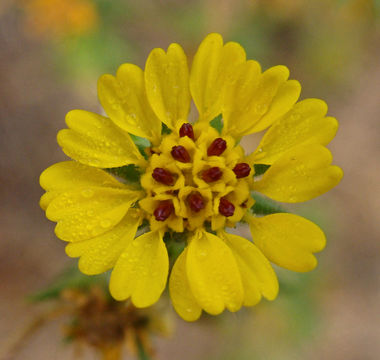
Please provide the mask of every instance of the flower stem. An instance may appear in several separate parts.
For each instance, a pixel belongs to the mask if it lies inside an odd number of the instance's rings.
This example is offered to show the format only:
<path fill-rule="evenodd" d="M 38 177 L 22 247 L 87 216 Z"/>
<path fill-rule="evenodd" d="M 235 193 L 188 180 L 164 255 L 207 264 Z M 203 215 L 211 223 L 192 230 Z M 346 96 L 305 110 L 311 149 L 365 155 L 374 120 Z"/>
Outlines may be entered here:
<path fill-rule="evenodd" d="M 144 347 L 143 343 L 140 338 L 139 335 L 136 335 L 136 340 L 137 354 L 138 360 L 150 360 L 150 357 L 147 352 L 145 348 Z"/>

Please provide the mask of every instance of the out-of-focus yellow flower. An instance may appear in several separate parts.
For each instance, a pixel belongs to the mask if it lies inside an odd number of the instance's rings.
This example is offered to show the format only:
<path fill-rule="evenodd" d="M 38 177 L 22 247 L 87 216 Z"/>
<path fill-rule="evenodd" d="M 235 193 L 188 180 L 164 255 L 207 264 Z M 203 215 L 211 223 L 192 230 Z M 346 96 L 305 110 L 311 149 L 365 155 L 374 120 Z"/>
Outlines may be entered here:
<path fill-rule="evenodd" d="M 82 289 L 65 289 L 61 294 L 59 304 L 64 314 L 71 317 L 71 322 L 65 328 L 65 335 L 78 347 L 83 345 L 92 347 L 101 353 L 104 360 L 109 359 L 117 360 L 122 359 L 123 348 L 126 344 L 130 352 L 135 353 L 139 351 L 136 347 L 139 343 L 146 353 L 152 353 L 151 335 L 168 336 L 172 331 L 173 320 L 167 306 L 163 306 L 159 303 L 148 309 L 137 309 L 131 303 L 117 302 L 108 296 L 101 287 L 92 287 L 88 290 Z"/>
<path fill-rule="evenodd" d="M 307 99 L 297 103 L 300 93 L 300 84 L 294 80 L 288 80 L 289 72 L 285 66 L 275 66 L 263 72 L 257 61 L 247 60 L 244 49 L 235 42 L 224 43 L 220 34 L 210 34 L 201 43 L 189 72 L 186 56 L 179 44 L 171 44 L 166 52 L 162 49 L 154 49 L 148 57 L 144 71 L 135 65 L 125 64 L 118 69 L 116 76 L 103 75 L 98 82 L 99 99 L 109 118 L 81 110 L 70 111 L 65 119 L 69 128 L 59 131 L 58 142 L 66 154 L 75 160 L 55 164 L 42 173 L 40 183 L 46 191 L 40 203 L 49 219 L 57 222 L 56 235 L 67 242 L 66 253 L 72 257 L 80 257 L 79 269 L 86 274 L 97 274 L 113 268 L 110 281 L 110 292 L 115 299 L 122 300 L 130 298 L 136 307 L 146 307 L 156 303 L 166 286 L 169 269 L 169 258 L 163 237 L 165 232 L 183 233 L 187 240 L 187 245 L 176 261 L 171 273 L 169 287 L 175 309 L 184 320 L 193 321 L 200 316 L 202 309 L 211 314 L 219 314 L 226 308 L 231 311 L 257 304 L 262 296 L 272 301 L 278 293 L 278 282 L 270 262 L 294 271 L 310 271 L 318 264 L 313 254 L 325 246 L 325 235 L 315 224 L 299 216 L 291 214 L 274 214 L 258 218 L 251 211 L 253 200 L 251 192 L 256 191 L 281 202 L 297 203 L 317 197 L 338 184 L 342 176 L 342 169 L 331 165 L 332 155 L 325 147 L 335 135 L 338 125 L 334 118 L 326 117 L 327 107 L 323 100 Z M 125 183 L 111 176 L 105 169 L 121 167 L 136 164 L 142 175 L 139 183 Z M 255 152 L 246 156 L 239 143 L 240 137 L 268 129 Z M 225 231 L 242 221 L 249 223 L 254 242 Z M 145 149 L 145 158 L 139 151 L 129 134 L 149 139 L 151 146 Z M 200 117 L 193 125 L 187 122 L 192 98 Z M 260 177 L 253 177 L 255 164 L 265 164 L 270 168 Z M 222 114 L 223 128 L 220 134 L 209 122 Z M 149 224 L 148 232 L 136 234 L 142 222 Z M 161 132 L 162 123 L 170 130 Z"/>
<path fill-rule="evenodd" d="M 38 36 L 46 36 L 57 37 L 71 35 L 81 35 L 87 33 L 95 28 L 98 22 L 98 14 L 95 4 L 90 0 L 20 0 L 25 11 L 27 28 L 33 33 Z"/>

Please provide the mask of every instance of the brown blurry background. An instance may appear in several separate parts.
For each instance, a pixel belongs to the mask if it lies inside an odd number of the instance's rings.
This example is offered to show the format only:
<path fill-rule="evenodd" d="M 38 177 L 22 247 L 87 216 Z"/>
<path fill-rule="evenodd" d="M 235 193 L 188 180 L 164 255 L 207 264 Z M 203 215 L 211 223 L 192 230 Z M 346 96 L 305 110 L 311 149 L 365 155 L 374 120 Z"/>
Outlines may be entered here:
<path fill-rule="evenodd" d="M 328 246 L 319 256 L 319 267 L 310 274 L 279 272 L 282 285 L 279 298 L 273 303 L 264 302 L 253 309 L 188 324 L 174 316 L 176 329 L 171 338 L 154 340 L 158 359 L 239 359 L 299 359 L 376 360 L 380 358 L 380 140 L 380 2 L 367 0 L 198 0 L 123 0 L 0 0 L 0 317 L 0 347 L 14 337 L 40 312 L 40 305 L 31 305 L 25 300 L 26 296 L 44 287 L 67 266 L 77 262 L 64 254 L 64 243 L 54 237 L 54 225 L 46 219 L 38 204 L 42 192 L 38 182 L 39 175 L 47 166 L 66 158 L 55 141 L 57 131 L 65 126 L 64 117 L 69 110 L 79 108 L 100 112 L 96 91 L 96 79 L 105 72 L 114 73 L 121 62 L 143 64 L 152 47 L 166 47 L 172 42 L 179 42 L 191 57 L 204 35 L 214 31 L 220 32 L 226 40 L 238 41 L 244 46 L 249 57 L 259 60 L 264 68 L 278 64 L 288 65 L 292 76 L 303 84 L 302 97 L 323 98 L 329 105 L 329 114 L 340 120 L 340 130 L 331 145 L 335 163 L 343 168 L 346 176 L 337 188 L 316 200 L 294 207 L 295 211 L 319 223 L 328 234 Z M 52 321 L 27 340 L 14 359 L 74 359 L 73 348 L 61 341 L 61 321 Z M 85 351 L 84 358 L 95 359 L 94 353 Z M 256 139 L 245 140 L 246 147 L 252 147 Z"/>

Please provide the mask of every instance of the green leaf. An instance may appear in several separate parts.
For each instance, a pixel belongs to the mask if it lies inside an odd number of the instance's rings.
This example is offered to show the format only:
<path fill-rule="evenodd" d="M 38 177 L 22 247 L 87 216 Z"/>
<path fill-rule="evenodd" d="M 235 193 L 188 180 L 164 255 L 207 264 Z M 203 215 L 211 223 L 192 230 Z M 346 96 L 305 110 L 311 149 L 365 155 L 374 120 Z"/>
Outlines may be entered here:
<path fill-rule="evenodd" d="M 284 213 L 289 212 L 276 202 L 263 196 L 263 195 L 253 192 L 251 194 L 255 201 L 255 204 L 251 207 L 251 211 L 256 214 L 263 215 L 273 214 L 276 213 Z"/>
<path fill-rule="evenodd" d="M 82 274 L 76 267 L 71 267 L 67 269 L 53 281 L 50 285 L 43 289 L 35 293 L 28 296 L 27 299 L 32 302 L 39 302 L 56 299 L 60 296 L 61 292 L 65 289 L 73 288 L 80 289 L 86 289 L 95 284 L 100 284 L 106 286 L 106 279 L 104 274 L 94 276 L 90 276 Z"/>
<path fill-rule="evenodd" d="M 214 128 L 220 133 L 222 132 L 223 127 L 222 114 L 221 114 L 216 117 L 210 122 L 210 125 Z"/>

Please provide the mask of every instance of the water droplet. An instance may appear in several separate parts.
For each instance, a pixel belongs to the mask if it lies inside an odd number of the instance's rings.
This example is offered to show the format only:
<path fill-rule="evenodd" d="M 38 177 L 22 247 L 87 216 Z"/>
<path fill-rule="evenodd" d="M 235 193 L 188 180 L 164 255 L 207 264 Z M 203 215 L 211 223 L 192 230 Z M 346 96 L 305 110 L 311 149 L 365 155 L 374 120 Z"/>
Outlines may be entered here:
<path fill-rule="evenodd" d="M 101 227 L 106 228 L 107 228 L 111 226 L 111 221 L 108 219 L 102 219 L 100 223 Z"/>
<path fill-rule="evenodd" d="M 92 230 L 91 233 L 93 237 L 97 236 L 98 234 L 98 229 L 96 228 L 92 228 L 92 225 L 89 227 L 93 229 Z M 90 230 L 89 228 L 88 230 Z"/>
<path fill-rule="evenodd" d="M 298 113 L 294 113 L 291 117 L 292 120 L 296 121 L 300 119 L 301 115 Z"/>
<path fill-rule="evenodd" d="M 266 111 L 267 113 L 268 107 L 268 106 L 264 104 L 257 104 L 255 107 L 255 112 L 260 115 L 263 115 Z"/>
<path fill-rule="evenodd" d="M 117 102 L 116 102 L 112 104 L 111 107 L 113 110 L 119 110 L 121 108 L 121 104 Z"/>
<path fill-rule="evenodd" d="M 207 251 L 203 250 L 200 250 L 197 254 L 198 258 L 202 260 L 203 260 L 205 259 L 207 255 Z"/>
<path fill-rule="evenodd" d="M 94 194 L 94 191 L 91 189 L 83 189 L 81 193 L 83 197 L 87 198 L 91 198 Z"/>

